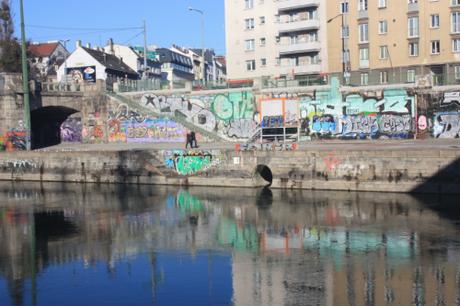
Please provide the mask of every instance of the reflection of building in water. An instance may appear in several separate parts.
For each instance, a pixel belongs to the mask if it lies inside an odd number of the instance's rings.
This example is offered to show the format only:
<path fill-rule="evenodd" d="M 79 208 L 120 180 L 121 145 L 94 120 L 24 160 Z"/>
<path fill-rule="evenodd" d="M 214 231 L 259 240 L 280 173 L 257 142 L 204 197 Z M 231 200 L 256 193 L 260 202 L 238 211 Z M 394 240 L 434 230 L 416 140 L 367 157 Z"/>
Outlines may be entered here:
<path fill-rule="evenodd" d="M 16 203 L 27 203 L 29 196 L 32 203 L 44 202 L 45 209 L 22 206 L 23 210 L 14 209 L 14 198 L 9 190 L 4 203 L 0 189 L 0 275 L 8 280 L 15 303 L 20 304 L 23 282 L 48 266 L 78 261 L 89 267 L 96 262 L 107 263 L 107 273 L 117 273 L 115 262 L 142 253 L 152 254 L 158 250 L 185 250 L 193 254 L 196 250 L 233 251 L 232 280 L 235 305 L 412 305 L 454 305 L 459 297 L 460 275 L 457 264 L 459 257 L 458 229 L 451 226 L 435 212 L 425 208 L 412 198 L 403 195 L 303 192 L 273 191 L 269 204 L 265 205 L 257 197 L 257 192 L 250 190 L 219 189 L 218 193 L 192 188 L 187 190 L 129 187 L 81 187 L 66 185 L 65 191 L 60 184 L 56 190 L 20 193 Z M 153 256 L 151 269 L 155 270 L 155 260 Z"/>

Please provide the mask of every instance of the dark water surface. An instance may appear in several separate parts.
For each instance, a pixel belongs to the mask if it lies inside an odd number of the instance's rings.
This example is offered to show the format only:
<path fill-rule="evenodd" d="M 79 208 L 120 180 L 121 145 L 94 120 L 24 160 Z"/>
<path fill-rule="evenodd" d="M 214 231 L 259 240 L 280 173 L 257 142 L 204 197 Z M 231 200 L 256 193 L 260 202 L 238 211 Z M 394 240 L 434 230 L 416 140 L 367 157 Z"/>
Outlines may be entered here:
<path fill-rule="evenodd" d="M 414 197 L 407 195 L 393 194 L 205 188 L 182 188 L 143 186 L 12 183 L 0 183 L 0 305 L 292 305 L 460 305 L 460 198 L 433 196 Z"/>

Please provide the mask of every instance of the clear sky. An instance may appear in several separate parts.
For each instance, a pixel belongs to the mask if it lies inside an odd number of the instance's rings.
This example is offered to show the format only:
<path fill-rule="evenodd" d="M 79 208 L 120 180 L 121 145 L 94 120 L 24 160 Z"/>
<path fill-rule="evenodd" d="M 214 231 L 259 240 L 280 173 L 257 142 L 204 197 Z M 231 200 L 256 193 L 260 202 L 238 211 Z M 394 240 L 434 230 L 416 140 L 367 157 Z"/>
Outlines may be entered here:
<path fill-rule="evenodd" d="M 169 47 L 174 44 L 187 47 L 201 48 L 200 14 L 188 10 L 189 5 L 205 12 L 205 48 L 214 48 L 218 54 L 225 54 L 225 39 L 224 0 L 73 0 L 23 0 L 24 4 L 26 31 L 27 40 L 41 42 L 53 40 L 70 39 L 69 49 L 74 50 L 75 40 L 80 39 L 84 45 L 89 41 L 92 45 L 105 46 L 108 38 L 113 38 L 116 43 L 136 45 L 143 45 L 142 29 L 118 30 L 103 30 L 106 29 L 140 27 L 145 18 L 147 25 L 148 46 L 153 44 L 163 47 Z M 17 37 L 20 37 L 20 19 L 19 0 L 11 0 Z"/>

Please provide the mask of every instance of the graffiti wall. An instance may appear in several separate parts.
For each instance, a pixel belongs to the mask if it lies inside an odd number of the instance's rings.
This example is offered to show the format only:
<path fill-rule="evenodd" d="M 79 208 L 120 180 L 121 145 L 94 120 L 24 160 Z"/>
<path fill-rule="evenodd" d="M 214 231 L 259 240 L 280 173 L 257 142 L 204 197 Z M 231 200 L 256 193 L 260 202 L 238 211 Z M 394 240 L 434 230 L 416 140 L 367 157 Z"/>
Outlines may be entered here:
<path fill-rule="evenodd" d="M 415 96 L 408 93 L 404 90 L 394 89 L 383 90 L 382 92 L 362 93 L 342 93 L 339 88 L 339 83 L 337 79 L 332 79 L 330 91 L 317 91 L 309 95 L 298 97 L 300 105 L 302 135 L 314 138 L 370 139 L 385 138 L 410 138 L 415 135 Z"/>
<path fill-rule="evenodd" d="M 195 151 L 174 150 L 172 151 L 164 151 L 163 154 L 164 162 L 167 167 L 173 169 L 180 175 L 188 176 L 189 175 L 195 175 L 201 172 L 203 172 L 215 167 L 221 164 L 225 160 L 222 154 L 219 150 L 201 151 L 203 150 Z"/>
<path fill-rule="evenodd" d="M 254 132 L 258 125 L 258 112 L 252 91 L 243 91 L 241 92 L 231 92 L 223 94 L 208 95 L 172 96 L 160 96 L 153 94 L 146 94 L 141 99 L 142 105 L 151 109 L 156 113 L 185 120 L 207 131 L 216 133 L 222 137 L 230 139 L 242 139 L 250 137 Z"/>
<path fill-rule="evenodd" d="M 81 118 L 68 118 L 61 124 L 60 131 L 61 142 L 81 142 L 82 140 L 82 129 Z"/>
<path fill-rule="evenodd" d="M 26 150 L 26 130 L 22 120 L 20 120 L 15 128 L 11 129 L 2 136 L 0 136 L 0 151 L 7 151 Z"/>

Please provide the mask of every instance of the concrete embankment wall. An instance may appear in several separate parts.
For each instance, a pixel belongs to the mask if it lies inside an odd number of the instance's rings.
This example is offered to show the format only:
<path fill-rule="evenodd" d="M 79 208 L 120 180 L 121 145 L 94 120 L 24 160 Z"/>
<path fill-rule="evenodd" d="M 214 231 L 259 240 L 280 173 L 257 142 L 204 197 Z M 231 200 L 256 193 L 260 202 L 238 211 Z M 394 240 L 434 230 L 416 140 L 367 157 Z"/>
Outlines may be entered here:
<path fill-rule="evenodd" d="M 275 151 L 196 150 L 192 151 L 176 150 L 142 150 L 86 152 L 17 152 L 0 154 L 0 180 L 54 181 L 98 183 L 119 183 L 246 187 L 258 187 L 267 185 L 270 180 L 272 188 L 396 192 L 460 193 L 460 150 L 422 149 L 424 150 L 385 150 L 353 151 L 349 150 Z"/>

